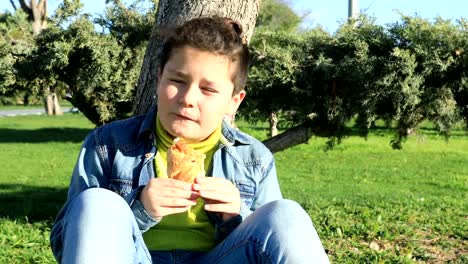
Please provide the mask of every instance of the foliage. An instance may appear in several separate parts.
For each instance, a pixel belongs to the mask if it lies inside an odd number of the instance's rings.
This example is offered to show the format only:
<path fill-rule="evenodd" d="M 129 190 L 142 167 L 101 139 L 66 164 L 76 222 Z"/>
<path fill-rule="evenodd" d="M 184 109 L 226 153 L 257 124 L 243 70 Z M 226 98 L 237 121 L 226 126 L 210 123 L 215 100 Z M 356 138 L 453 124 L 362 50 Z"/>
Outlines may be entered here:
<path fill-rule="evenodd" d="M 32 27 L 28 19 L 28 15 L 20 10 L 13 14 L 9 13 L 4 13 L 0 14 L 0 95 L 5 96 L 11 96 L 28 89 L 26 83 L 18 75 L 16 69 L 12 66 L 17 62 L 24 61 L 26 56 L 30 54 L 34 48 L 34 44 L 32 32 Z"/>
<path fill-rule="evenodd" d="M 467 123 L 467 54 L 467 20 L 461 20 L 456 23 L 438 18 L 433 22 L 417 17 L 402 16 L 402 22 L 393 24 L 386 27 L 376 25 L 374 19 L 363 15 L 354 23 L 344 23 L 334 35 L 330 35 L 319 28 L 314 29 L 304 35 L 285 33 L 259 33 L 252 42 L 251 49 L 253 59 L 245 111 L 241 111 L 241 115 L 251 121 L 265 120 L 272 111 L 280 113 L 280 126 L 289 127 L 303 123 L 314 129 L 317 134 L 330 137 L 329 145 L 339 142 L 347 124 L 356 118 L 355 124 L 360 130 L 364 137 L 377 119 L 385 119 L 390 126 L 394 121 L 396 133 L 395 139 L 391 141 L 393 148 L 401 148 L 401 144 L 408 134 L 415 132 L 420 123 L 427 119 L 433 121 L 439 132 L 446 136 L 450 136 L 451 128 L 463 120 Z"/>
<path fill-rule="evenodd" d="M 433 21 L 401 15 L 403 21 L 385 26 L 376 25 L 374 19 L 363 15 L 351 23 L 344 22 L 333 36 L 318 27 L 300 35 L 295 30 L 300 19 L 283 1 L 272 0 L 263 2 L 257 24 L 257 29 L 251 42 L 252 61 L 246 100 L 239 114 L 250 121 L 266 120 L 273 111 L 279 115 L 279 127 L 288 128 L 301 124 L 313 129 L 316 135 L 330 137 L 329 146 L 339 142 L 346 131 L 347 124 L 353 120 L 364 137 L 378 119 L 386 120 L 388 126 L 394 126 L 396 133 L 391 143 L 394 148 L 400 148 L 407 135 L 416 132 L 420 123 L 427 119 L 433 121 L 439 132 L 448 137 L 454 125 L 464 121 L 468 128 L 468 22 L 464 18 L 456 22 L 437 18 Z M 33 40 L 23 14 L 4 14 L 0 24 L 2 33 L 0 68 L 0 88 L 3 94 L 16 92 L 22 87 L 37 93 L 49 87 L 69 95 L 69 100 L 95 124 L 100 124 L 131 115 L 135 87 L 147 42 L 154 22 L 157 3 L 153 0 L 150 8 L 143 8 L 140 0 L 126 8 L 120 0 L 109 0 L 107 12 L 94 20 L 89 14 L 82 14 L 80 0 L 66 0 L 57 11 L 51 27 Z M 20 38 L 13 38 L 16 32 L 23 32 Z M 96 29 L 96 25 L 100 26 L 101 32 Z"/>
<path fill-rule="evenodd" d="M 322 151 L 325 139 L 319 138 L 275 154 L 276 164 L 281 188 L 285 198 L 296 200 L 309 214 L 333 263 L 466 263 L 466 239 L 468 231 L 467 213 L 467 186 L 468 168 L 465 163 L 468 152 L 468 142 L 463 130 L 458 127 L 453 131 L 453 138 L 448 142 L 438 135 L 431 124 L 423 123 L 419 137 L 410 137 L 403 150 L 396 152 L 387 147 L 386 143 L 392 131 L 383 127 L 383 123 L 377 121 L 376 128 L 371 128 L 367 142 L 353 134 L 333 151 L 326 152 Z M 0 178 L 0 263 L 54 263 L 48 239 L 52 222 L 65 200 L 71 173 L 83 139 L 94 125 L 81 114 L 66 114 L 62 116 L 27 116 L 0 118 L 0 163 L 4 164 Z M 263 140 L 269 127 L 264 122 L 251 125 L 244 122 L 237 122 L 240 129 Z"/>
<path fill-rule="evenodd" d="M 22 78 L 27 83 L 34 93 L 39 93 L 44 89 L 51 87 L 63 95 L 68 94 L 67 99 L 90 119 L 94 124 L 102 124 L 112 120 L 124 118 L 130 115 L 134 98 L 135 87 L 152 24 L 154 23 L 156 2 L 151 0 L 152 6 L 147 8 L 142 8 L 141 1 L 137 1 L 128 7 L 124 6 L 120 0 L 108 1 L 109 5 L 105 14 L 94 21 L 90 15 L 81 12 L 82 5 L 79 0 L 67 0 L 62 3 L 56 11 L 50 27 L 32 41 L 34 45 L 31 52 L 25 56 L 25 60 L 15 62 L 16 75 Z M 95 23 L 101 26 L 103 32 L 98 32 L 95 28 Z"/>
<path fill-rule="evenodd" d="M 255 27 L 256 31 L 267 31 L 276 32 L 280 31 L 287 32 L 292 32 L 297 30 L 302 18 L 294 12 L 291 7 L 286 4 L 283 0 L 262 0 L 259 12 L 257 18 Z"/>

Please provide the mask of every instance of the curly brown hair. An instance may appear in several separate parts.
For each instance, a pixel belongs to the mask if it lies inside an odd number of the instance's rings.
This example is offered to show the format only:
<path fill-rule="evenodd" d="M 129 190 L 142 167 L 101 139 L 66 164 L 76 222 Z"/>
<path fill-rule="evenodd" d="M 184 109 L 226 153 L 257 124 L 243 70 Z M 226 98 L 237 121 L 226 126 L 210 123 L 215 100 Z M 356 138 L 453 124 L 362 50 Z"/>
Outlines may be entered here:
<path fill-rule="evenodd" d="M 218 55 L 226 56 L 237 66 L 231 79 L 234 85 L 233 96 L 244 89 L 247 81 L 249 62 L 249 50 L 243 38 L 243 32 L 241 24 L 229 18 L 216 17 L 205 17 L 192 19 L 181 25 L 174 28 L 165 28 L 159 31 L 164 40 L 160 57 L 160 70 L 162 72 L 168 60 L 170 59 L 172 50 L 186 46 L 188 46 L 205 51 L 211 52 Z"/>

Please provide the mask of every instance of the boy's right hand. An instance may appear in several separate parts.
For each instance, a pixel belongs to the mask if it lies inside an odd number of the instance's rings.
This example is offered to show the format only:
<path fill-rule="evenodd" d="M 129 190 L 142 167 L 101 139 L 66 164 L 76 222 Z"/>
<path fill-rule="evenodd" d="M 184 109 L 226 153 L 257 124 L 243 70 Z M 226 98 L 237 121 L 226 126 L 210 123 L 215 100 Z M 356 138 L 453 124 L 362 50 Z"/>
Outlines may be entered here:
<path fill-rule="evenodd" d="M 191 206 L 195 205 L 199 196 L 197 193 L 192 190 L 192 185 L 193 184 L 178 180 L 165 178 L 155 178 L 150 181 L 143 189 L 140 195 L 140 199 L 145 209 L 153 218 L 157 218 L 172 214 L 180 213 L 188 210 Z"/>

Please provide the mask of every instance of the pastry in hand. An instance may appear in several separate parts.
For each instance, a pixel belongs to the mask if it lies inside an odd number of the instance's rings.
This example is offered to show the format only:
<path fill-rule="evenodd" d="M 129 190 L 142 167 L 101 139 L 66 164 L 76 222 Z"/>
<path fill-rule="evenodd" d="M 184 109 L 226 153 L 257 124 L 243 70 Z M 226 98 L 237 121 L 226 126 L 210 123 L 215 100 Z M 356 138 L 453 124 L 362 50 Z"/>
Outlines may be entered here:
<path fill-rule="evenodd" d="M 167 173 L 169 178 L 180 180 L 191 183 L 194 183 L 195 178 L 198 176 L 205 176 L 204 165 L 205 154 L 201 152 L 195 150 L 187 144 L 185 140 L 180 138 L 176 138 L 173 145 L 168 149 L 167 156 Z"/>

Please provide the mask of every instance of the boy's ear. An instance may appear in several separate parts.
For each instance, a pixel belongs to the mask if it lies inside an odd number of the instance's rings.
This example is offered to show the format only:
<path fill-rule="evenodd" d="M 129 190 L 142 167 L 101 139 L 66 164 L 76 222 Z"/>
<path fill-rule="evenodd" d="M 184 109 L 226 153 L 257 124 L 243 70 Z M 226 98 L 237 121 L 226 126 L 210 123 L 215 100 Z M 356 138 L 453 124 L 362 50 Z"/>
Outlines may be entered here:
<path fill-rule="evenodd" d="M 160 80 L 162 75 L 162 71 L 160 67 L 158 67 L 157 78 L 158 84 Z"/>
<path fill-rule="evenodd" d="M 243 100 L 244 99 L 246 94 L 245 90 L 241 90 L 240 92 L 234 95 L 231 99 L 231 103 L 230 112 L 229 114 L 234 114 L 237 110 Z"/>
<path fill-rule="evenodd" d="M 157 76 L 156 94 L 160 93 L 159 92 L 160 83 L 162 75 L 162 71 L 160 67 L 158 67 Z"/>

